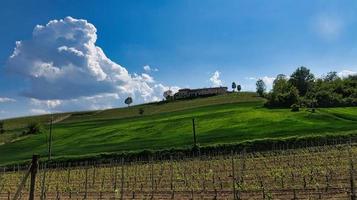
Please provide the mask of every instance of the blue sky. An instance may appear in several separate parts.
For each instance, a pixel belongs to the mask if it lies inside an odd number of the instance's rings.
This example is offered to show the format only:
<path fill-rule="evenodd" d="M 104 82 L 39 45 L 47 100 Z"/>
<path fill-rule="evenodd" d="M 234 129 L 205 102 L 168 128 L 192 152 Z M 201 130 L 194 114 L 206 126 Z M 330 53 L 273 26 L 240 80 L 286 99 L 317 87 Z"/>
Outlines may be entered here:
<path fill-rule="evenodd" d="M 63 0 L 41 1 L 31 1 L 5 0 L 0 2 L 0 118 L 74 110 L 101 109 L 122 106 L 124 96 L 133 96 L 136 103 L 161 99 L 161 92 L 168 88 L 176 89 L 186 87 L 208 87 L 216 84 L 230 86 L 232 81 L 239 82 L 244 90 L 254 90 L 256 79 L 263 78 L 269 86 L 278 73 L 290 74 L 293 70 L 302 65 L 310 68 L 317 76 L 335 70 L 341 74 L 357 72 L 357 2 L 340 0 L 302 1 L 278 0 L 268 1 L 240 0 L 214 1 L 210 0 L 150 1 L 121 1 L 117 0 L 99 1 L 67 1 Z M 75 31 L 79 19 L 87 20 L 79 26 L 82 28 L 92 23 L 96 30 L 95 46 L 100 48 L 106 57 L 92 58 L 98 53 L 90 54 L 86 64 L 93 60 L 104 70 L 104 78 L 102 73 L 92 75 L 97 70 L 80 64 L 76 75 L 69 74 L 53 78 L 50 71 L 39 71 L 37 60 L 42 62 L 39 66 L 50 66 L 54 70 L 67 68 L 69 63 L 78 63 L 75 58 L 62 57 L 59 51 L 73 52 L 72 44 L 79 48 L 83 47 L 81 38 L 75 38 L 77 42 L 60 41 L 50 45 L 44 41 L 55 36 L 49 35 L 59 30 L 66 32 Z M 21 53 L 9 63 L 9 58 L 14 52 L 16 41 L 22 41 L 22 47 L 17 48 Z M 116 70 L 104 69 L 118 66 L 127 71 L 120 74 L 121 78 L 113 80 Z M 36 25 L 42 25 L 46 34 L 36 37 L 34 35 Z M 46 27 L 47 22 L 64 19 L 65 28 L 58 22 L 56 27 Z M 114 63 L 107 67 L 100 65 L 108 59 Z M 143 70 L 146 65 L 150 66 L 151 70 Z M 58 88 L 56 95 L 50 92 Z M 61 58 L 67 62 L 60 62 Z"/>

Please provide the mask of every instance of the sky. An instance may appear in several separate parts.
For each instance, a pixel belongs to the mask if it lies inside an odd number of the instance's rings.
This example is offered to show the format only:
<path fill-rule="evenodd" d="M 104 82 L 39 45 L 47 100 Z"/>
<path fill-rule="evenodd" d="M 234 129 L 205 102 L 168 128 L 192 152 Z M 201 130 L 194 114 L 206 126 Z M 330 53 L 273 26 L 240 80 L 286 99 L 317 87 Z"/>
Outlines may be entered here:
<path fill-rule="evenodd" d="M 124 99 L 132 95 L 135 104 L 160 100 L 164 91 L 170 89 L 175 91 L 181 88 L 195 88 L 217 86 L 230 86 L 233 81 L 241 85 L 243 91 L 254 91 L 256 79 L 263 79 L 270 89 L 276 75 L 283 73 L 289 75 L 298 67 L 307 66 L 317 77 L 334 70 L 343 76 L 357 72 L 357 1 L 351 0 L 274 0 L 270 1 L 254 0 L 178 0 L 140 0 L 108 0 L 104 1 L 84 0 L 71 1 L 59 0 L 38 0 L 34 1 L 2 0 L 0 7 L 0 119 L 29 115 L 71 111 L 104 109 L 125 106 Z"/>

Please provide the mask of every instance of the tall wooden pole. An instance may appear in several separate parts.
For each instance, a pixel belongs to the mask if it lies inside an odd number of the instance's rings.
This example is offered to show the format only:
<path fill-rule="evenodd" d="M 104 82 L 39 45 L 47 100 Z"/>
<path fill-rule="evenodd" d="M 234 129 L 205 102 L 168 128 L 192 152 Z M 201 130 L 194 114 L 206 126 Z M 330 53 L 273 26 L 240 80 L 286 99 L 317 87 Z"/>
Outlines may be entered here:
<path fill-rule="evenodd" d="M 195 124 L 195 120 L 196 119 L 192 118 L 192 123 L 193 133 L 193 137 L 194 147 L 198 146 L 197 145 L 196 140 L 196 135 Z"/>
<path fill-rule="evenodd" d="M 33 155 L 32 160 L 31 170 L 31 174 L 30 189 L 29 200 L 34 200 L 35 198 L 34 196 L 35 190 L 36 176 L 38 168 L 38 155 Z"/>
<path fill-rule="evenodd" d="M 48 163 L 51 159 L 52 147 L 52 133 L 53 119 L 53 115 L 51 112 L 50 127 L 50 131 L 48 141 Z M 44 165 L 43 172 L 44 170 L 42 181 L 41 190 L 41 194 L 40 199 L 43 200 L 45 199 L 45 190 L 46 174 L 47 167 L 46 165 L 48 164 L 44 163 Z"/>
<path fill-rule="evenodd" d="M 51 159 L 51 155 L 52 151 L 51 147 L 52 149 L 52 134 L 53 118 L 53 114 L 51 114 L 50 129 L 49 138 L 48 153 L 48 161 L 52 160 Z"/>

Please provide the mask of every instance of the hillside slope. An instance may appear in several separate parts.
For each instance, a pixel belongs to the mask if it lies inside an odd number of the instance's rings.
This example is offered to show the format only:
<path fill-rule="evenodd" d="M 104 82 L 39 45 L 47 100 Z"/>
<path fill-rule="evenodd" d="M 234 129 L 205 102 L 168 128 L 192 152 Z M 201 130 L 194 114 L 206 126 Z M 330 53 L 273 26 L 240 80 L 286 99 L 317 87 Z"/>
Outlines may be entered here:
<path fill-rule="evenodd" d="M 162 104 L 149 104 L 134 106 L 127 108 L 116 109 L 94 112 L 73 113 L 68 118 L 54 125 L 53 156 L 75 156 L 108 152 L 137 151 L 145 149 L 184 148 L 192 145 L 192 117 L 196 119 L 197 138 L 200 145 L 208 145 L 237 142 L 256 139 L 295 136 L 302 136 L 327 133 L 340 134 L 357 130 L 357 108 L 340 108 L 318 109 L 315 114 L 305 110 L 298 112 L 292 112 L 288 109 L 268 109 L 263 107 L 263 99 L 257 97 L 252 93 L 241 93 L 191 100 L 173 102 Z M 47 134 L 40 134 L 21 139 L 11 143 L 0 145 L 0 164 L 27 159 L 34 153 L 45 155 L 47 147 Z M 144 115 L 139 114 L 140 107 L 144 110 Z"/>

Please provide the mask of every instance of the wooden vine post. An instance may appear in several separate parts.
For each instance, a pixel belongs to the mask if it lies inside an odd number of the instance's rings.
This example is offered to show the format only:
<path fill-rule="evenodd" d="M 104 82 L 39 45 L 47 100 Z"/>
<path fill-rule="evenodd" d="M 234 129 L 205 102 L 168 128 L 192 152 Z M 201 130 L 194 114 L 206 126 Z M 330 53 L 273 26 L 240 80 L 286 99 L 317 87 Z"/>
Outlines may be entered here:
<path fill-rule="evenodd" d="M 41 184 L 41 191 L 40 200 L 44 200 L 45 198 L 45 185 L 46 179 L 47 165 L 45 162 L 42 169 L 43 170 L 43 174 Z"/>
<path fill-rule="evenodd" d="M 151 157 L 150 165 L 150 169 L 151 173 L 150 171 L 151 186 L 151 199 L 154 199 L 154 175 L 153 162 L 153 158 Z"/>
<path fill-rule="evenodd" d="M 355 189 L 355 183 L 354 179 L 355 177 L 353 156 L 352 155 L 351 149 L 351 145 L 350 143 L 348 151 L 350 164 L 350 188 L 351 186 L 350 199 L 353 200 L 357 200 Z"/>
<path fill-rule="evenodd" d="M 87 199 L 88 197 L 88 165 L 86 161 L 85 168 L 85 192 L 84 199 Z"/>
<path fill-rule="evenodd" d="M 22 190 L 24 187 L 29 176 L 31 175 L 30 190 L 29 196 L 29 200 L 34 200 L 35 181 L 38 165 L 38 155 L 33 155 L 31 164 L 30 164 L 29 168 L 26 173 L 24 177 L 22 178 L 21 182 L 18 187 L 14 196 L 12 199 L 15 200 L 19 200 L 17 199 L 21 198 Z M 8 198 L 10 197 L 9 195 Z"/>
<path fill-rule="evenodd" d="M 124 199 L 124 158 L 122 158 L 121 161 L 121 194 L 120 198 L 121 200 Z"/>
<path fill-rule="evenodd" d="M 33 155 L 32 160 L 31 169 L 30 167 L 31 174 L 30 189 L 29 200 L 34 200 L 35 198 L 35 194 L 34 196 L 35 190 L 36 176 L 38 169 L 38 160 L 39 156 L 37 155 Z"/>
<path fill-rule="evenodd" d="M 235 174 L 235 166 L 234 161 L 233 150 L 231 153 L 231 159 L 232 163 L 230 164 L 232 164 L 231 169 L 232 167 L 232 182 L 233 194 L 233 198 L 234 200 L 238 199 L 236 197 L 236 188 L 235 183 L 236 185 Z"/>
<path fill-rule="evenodd" d="M 174 193 L 175 193 L 174 189 L 174 185 L 173 180 L 174 182 L 174 176 L 173 178 L 174 174 L 173 163 L 172 154 L 170 157 L 170 184 L 171 194 L 172 192 L 171 197 L 171 199 L 174 199 Z"/>

